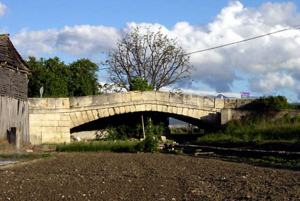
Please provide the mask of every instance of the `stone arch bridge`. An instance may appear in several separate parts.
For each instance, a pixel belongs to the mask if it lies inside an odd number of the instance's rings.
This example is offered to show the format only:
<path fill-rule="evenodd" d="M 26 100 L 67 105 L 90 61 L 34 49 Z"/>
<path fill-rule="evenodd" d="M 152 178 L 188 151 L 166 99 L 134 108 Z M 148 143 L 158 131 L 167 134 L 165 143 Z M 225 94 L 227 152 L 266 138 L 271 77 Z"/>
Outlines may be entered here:
<path fill-rule="evenodd" d="M 249 102 L 249 100 L 241 99 L 225 99 L 197 96 L 193 95 L 172 93 L 168 92 L 146 91 L 142 92 L 138 91 L 79 97 L 65 98 L 29 98 L 29 121 L 30 141 L 32 144 L 51 143 L 70 142 L 70 129 L 80 126 L 99 119 L 122 114 L 141 112 L 153 112 L 164 113 L 179 119 L 183 118 L 187 118 L 191 120 L 198 121 L 208 122 L 217 124 L 226 123 L 231 117 L 230 109 L 239 107 Z"/>

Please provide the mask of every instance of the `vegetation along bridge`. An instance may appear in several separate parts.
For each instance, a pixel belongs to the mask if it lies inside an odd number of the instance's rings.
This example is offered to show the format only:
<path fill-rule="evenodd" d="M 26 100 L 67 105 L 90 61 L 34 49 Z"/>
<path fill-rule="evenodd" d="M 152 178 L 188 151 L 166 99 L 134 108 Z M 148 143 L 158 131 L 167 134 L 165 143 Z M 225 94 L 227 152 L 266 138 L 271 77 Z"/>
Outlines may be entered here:
<path fill-rule="evenodd" d="M 29 120 L 30 140 L 31 144 L 51 143 L 70 142 L 70 130 L 87 124 L 118 115 L 141 112 L 154 112 L 158 114 L 164 114 L 196 125 L 201 122 L 220 125 L 229 121 L 232 117 L 231 109 L 237 108 L 249 102 L 249 100 L 243 99 L 224 99 L 166 92 L 150 91 L 133 91 L 121 93 L 105 94 L 92 96 L 65 98 L 28 98 L 29 108 Z"/>

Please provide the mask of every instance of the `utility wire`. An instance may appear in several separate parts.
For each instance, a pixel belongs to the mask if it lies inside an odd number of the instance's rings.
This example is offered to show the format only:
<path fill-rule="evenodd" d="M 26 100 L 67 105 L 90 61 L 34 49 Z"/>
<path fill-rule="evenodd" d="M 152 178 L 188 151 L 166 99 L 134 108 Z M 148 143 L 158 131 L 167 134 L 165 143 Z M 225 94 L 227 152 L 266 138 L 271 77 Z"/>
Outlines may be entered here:
<path fill-rule="evenodd" d="M 264 37 L 278 33 L 290 30 L 295 30 L 300 29 L 300 26 L 293 26 L 293 27 L 280 30 L 266 34 L 250 38 L 239 41 L 234 42 L 218 46 L 210 48 L 205 49 L 192 52 L 184 54 L 185 55 L 189 55 L 202 52 L 216 49 L 228 46 L 233 45 L 240 43 L 246 42 L 252 40 L 253 40 Z M 101 68 L 103 69 L 98 69 L 101 70 L 105 70 L 110 68 Z"/>
<path fill-rule="evenodd" d="M 277 31 L 262 35 L 246 39 L 243 40 L 230 43 L 218 46 L 206 49 L 192 52 L 184 54 L 185 55 L 189 55 L 202 52 L 211 50 L 220 48 L 236 44 L 252 40 L 260 38 L 271 35 L 282 32 L 295 29 L 300 29 L 300 27 L 299 26 L 295 26 L 291 28 L 287 28 L 282 30 Z"/>

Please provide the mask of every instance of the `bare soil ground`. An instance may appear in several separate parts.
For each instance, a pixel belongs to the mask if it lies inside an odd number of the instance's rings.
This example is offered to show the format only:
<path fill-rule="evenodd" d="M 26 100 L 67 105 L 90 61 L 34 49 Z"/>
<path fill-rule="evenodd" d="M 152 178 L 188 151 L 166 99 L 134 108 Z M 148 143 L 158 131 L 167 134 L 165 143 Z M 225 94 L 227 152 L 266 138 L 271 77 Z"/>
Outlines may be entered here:
<path fill-rule="evenodd" d="M 259 167 L 243 164 L 224 162 L 219 160 L 198 158 L 189 156 L 167 154 L 101 153 L 54 153 L 52 157 L 14 164 L 0 167 L 0 200 L 281 200 L 300 200 L 300 172 Z"/>

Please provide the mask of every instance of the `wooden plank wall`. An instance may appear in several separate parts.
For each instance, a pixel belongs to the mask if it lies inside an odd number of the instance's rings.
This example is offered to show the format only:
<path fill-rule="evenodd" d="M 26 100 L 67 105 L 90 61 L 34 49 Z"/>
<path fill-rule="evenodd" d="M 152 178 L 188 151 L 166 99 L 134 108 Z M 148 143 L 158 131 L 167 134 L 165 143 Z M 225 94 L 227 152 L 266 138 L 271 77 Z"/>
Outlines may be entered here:
<path fill-rule="evenodd" d="M 11 127 L 15 127 L 20 128 L 21 137 L 21 141 L 25 142 L 29 142 L 29 117 L 28 102 L 23 100 L 20 100 L 5 96 L 0 96 L 0 140 L 6 140 L 7 138 L 7 130 L 11 130 Z"/>
<path fill-rule="evenodd" d="M 26 76 L 21 74 L 20 74 L 1 68 L 1 65 L 0 68 L 0 95 L 3 96 L 7 96 L 12 97 L 16 99 L 27 100 L 27 91 L 28 87 L 27 82 L 28 80 Z"/>

